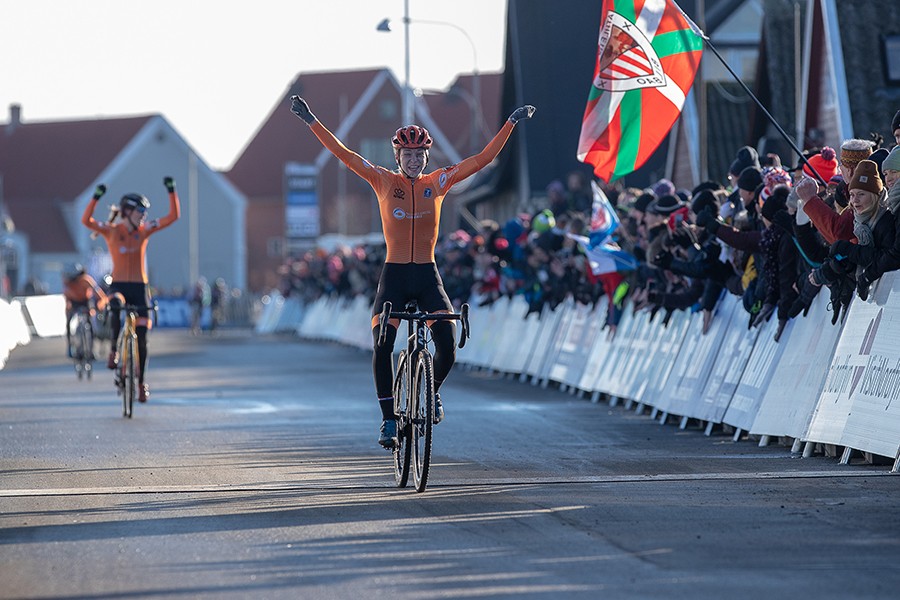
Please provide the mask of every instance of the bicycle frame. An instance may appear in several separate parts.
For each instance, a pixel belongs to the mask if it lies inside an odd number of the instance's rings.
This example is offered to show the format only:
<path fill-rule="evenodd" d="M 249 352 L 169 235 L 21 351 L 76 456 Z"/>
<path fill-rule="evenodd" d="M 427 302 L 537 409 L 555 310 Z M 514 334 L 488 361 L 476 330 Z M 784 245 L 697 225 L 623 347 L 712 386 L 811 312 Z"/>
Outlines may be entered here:
<path fill-rule="evenodd" d="M 110 310 L 120 310 L 124 312 L 125 316 L 116 346 L 119 356 L 119 363 L 116 370 L 115 381 L 118 391 L 123 397 L 123 416 L 131 419 L 133 412 L 133 405 L 137 389 L 138 372 L 140 361 L 136 330 L 138 317 L 137 311 L 148 308 L 144 306 L 126 305 L 112 308 Z M 158 308 L 154 301 L 152 308 L 155 314 Z"/>
<path fill-rule="evenodd" d="M 430 464 L 434 418 L 434 399 L 435 395 L 433 358 L 428 346 L 427 330 L 430 322 L 445 320 L 459 320 L 462 328 L 459 347 L 463 347 L 469 336 L 468 305 L 464 304 L 459 313 L 430 313 L 418 311 L 414 303 L 408 303 L 406 312 L 391 312 L 391 302 L 386 302 L 379 318 L 378 344 L 382 345 L 386 338 L 386 325 L 391 318 L 408 321 L 406 347 L 401 353 L 397 366 L 393 388 L 398 424 L 398 443 L 393 449 L 395 476 L 398 487 L 405 487 L 408 481 L 413 456 L 415 460 L 413 472 L 417 492 L 423 492 L 426 486 Z"/>

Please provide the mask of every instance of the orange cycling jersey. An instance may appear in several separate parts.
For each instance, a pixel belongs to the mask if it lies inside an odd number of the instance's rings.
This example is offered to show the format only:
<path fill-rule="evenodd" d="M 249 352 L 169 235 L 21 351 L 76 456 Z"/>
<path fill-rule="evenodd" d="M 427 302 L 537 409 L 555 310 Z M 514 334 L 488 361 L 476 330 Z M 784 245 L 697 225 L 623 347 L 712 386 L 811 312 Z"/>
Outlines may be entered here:
<path fill-rule="evenodd" d="M 376 192 L 387 250 L 386 263 L 414 263 L 423 264 L 435 262 L 434 251 L 438 235 L 441 208 L 444 197 L 453 185 L 477 172 L 496 158 L 510 136 L 514 125 L 509 120 L 481 152 L 454 165 L 411 179 L 402 174 L 374 165 L 345 146 L 325 127 L 318 120 L 309 127 L 322 144 L 354 172 L 368 182 Z"/>
<path fill-rule="evenodd" d="M 99 287 L 94 279 L 86 273 L 82 273 L 74 278 L 65 282 L 64 289 L 64 296 L 67 302 L 67 306 L 74 304 L 80 304 L 85 305 L 96 296 L 96 300 L 99 304 L 103 304 L 107 302 L 106 294 Z"/>
<path fill-rule="evenodd" d="M 148 283 L 146 268 L 146 249 L 149 236 L 167 227 L 176 221 L 180 215 L 180 205 L 177 192 L 169 193 L 170 210 L 168 214 L 159 219 L 140 224 L 138 228 L 132 231 L 125 222 L 119 222 L 114 224 L 102 223 L 92 217 L 97 201 L 92 199 L 89 203 L 82 217 L 82 223 L 90 229 L 102 235 L 107 243 L 113 264 L 112 278 L 114 282 L 135 282 Z"/>

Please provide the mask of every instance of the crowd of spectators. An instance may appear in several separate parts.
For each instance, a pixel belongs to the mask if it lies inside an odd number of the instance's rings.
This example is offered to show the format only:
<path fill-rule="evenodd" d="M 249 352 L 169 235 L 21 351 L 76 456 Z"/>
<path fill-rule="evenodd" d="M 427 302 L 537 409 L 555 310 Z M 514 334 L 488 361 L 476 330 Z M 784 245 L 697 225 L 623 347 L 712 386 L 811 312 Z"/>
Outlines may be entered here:
<path fill-rule="evenodd" d="M 488 304 L 504 296 L 523 295 L 532 313 L 553 309 L 570 296 L 577 302 L 594 305 L 603 299 L 607 306 L 607 324 L 613 333 L 625 302 L 633 303 L 635 310 L 665 311 L 689 310 L 702 312 L 706 332 L 719 302 L 727 293 L 741 297 L 749 329 L 776 317 L 779 323 L 775 336 L 778 340 L 788 320 L 805 314 L 819 292 L 829 293 L 833 324 L 843 317 L 854 295 L 866 299 L 882 274 L 900 267 L 900 121 L 899 111 L 890 124 L 896 143 L 890 151 L 879 138 L 846 140 L 838 147 L 809 148 L 795 165 L 785 164 L 777 154 L 761 156 L 750 146 L 737 150 L 725 181 L 705 181 L 691 190 L 679 190 L 665 178 L 645 189 L 608 186 L 604 189 L 620 220 L 612 241 L 636 259 L 636 267 L 625 272 L 595 272 L 587 248 L 577 236 L 589 236 L 594 198 L 589 184 L 578 171 L 548 185 L 546 209 L 519 214 L 504 223 L 483 220 L 478 231 L 459 230 L 442 238 L 435 251 L 447 293 L 456 307 L 464 302 Z M 373 297 L 384 255 L 384 246 L 370 245 L 327 252 L 311 251 L 282 265 L 283 293 L 311 301 L 324 294 Z"/>

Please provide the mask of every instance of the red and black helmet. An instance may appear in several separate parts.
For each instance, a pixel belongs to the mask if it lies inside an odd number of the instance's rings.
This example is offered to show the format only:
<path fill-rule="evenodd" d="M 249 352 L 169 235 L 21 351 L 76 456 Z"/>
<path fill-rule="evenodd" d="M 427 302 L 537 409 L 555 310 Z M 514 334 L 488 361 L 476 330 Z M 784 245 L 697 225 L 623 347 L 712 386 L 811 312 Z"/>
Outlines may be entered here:
<path fill-rule="evenodd" d="M 433 140 L 428 131 L 423 127 L 416 125 L 408 125 L 398 129 L 391 141 L 393 147 L 396 153 L 402 148 L 413 149 L 421 148 L 427 150 L 431 148 Z"/>

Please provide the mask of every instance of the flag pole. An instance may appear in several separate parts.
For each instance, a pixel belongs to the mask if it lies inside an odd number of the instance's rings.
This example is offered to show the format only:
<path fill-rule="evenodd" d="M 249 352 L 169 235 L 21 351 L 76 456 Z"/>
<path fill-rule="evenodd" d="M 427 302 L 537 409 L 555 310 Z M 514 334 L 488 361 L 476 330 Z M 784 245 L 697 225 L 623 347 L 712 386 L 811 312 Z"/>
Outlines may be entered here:
<path fill-rule="evenodd" d="M 815 169 L 808 161 L 806 157 L 771 114 L 743 81 L 725 60 L 711 42 L 710 38 L 698 27 L 678 5 L 673 2 L 683 17 L 687 20 L 694 32 L 704 40 L 705 44 L 713 53 L 727 70 L 741 86 L 749 97 L 753 100 L 769 121 L 778 131 L 797 154 L 802 162 L 810 167 L 810 171 L 814 174 L 816 179 L 826 187 L 828 183 L 821 177 Z"/>

